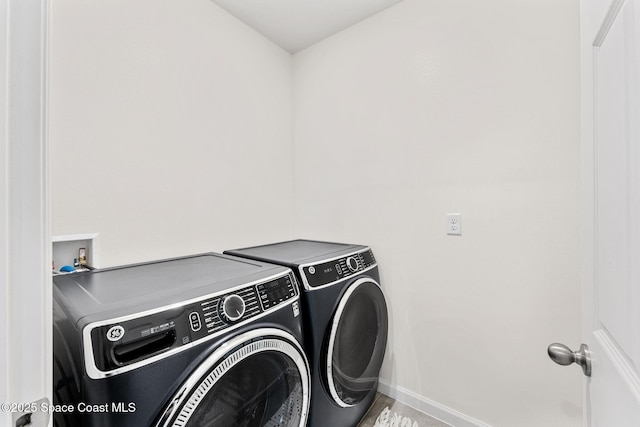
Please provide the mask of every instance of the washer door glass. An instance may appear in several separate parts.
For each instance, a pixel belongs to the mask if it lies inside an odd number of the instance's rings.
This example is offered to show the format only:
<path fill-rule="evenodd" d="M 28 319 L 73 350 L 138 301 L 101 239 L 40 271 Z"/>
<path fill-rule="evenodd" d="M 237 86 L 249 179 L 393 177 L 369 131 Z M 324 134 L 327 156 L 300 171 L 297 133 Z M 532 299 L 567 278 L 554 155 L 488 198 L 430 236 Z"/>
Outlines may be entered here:
<path fill-rule="evenodd" d="M 307 362 L 299 346 L 275 337 L 264 337 L 250 338 L 256 335 L 257 331 L 245 334 L 240 337 L 244 342 L 221 357 L 215 351 L 192 376 L 176 395 L 158 425 L 180 427 L 227 427 L 231 426 L 244 427 L 305 427 L 309 402 L 309 376 Z"/>
<path fill-rule="evenodd" d="M 388 316 L 385 299 L 380 287 L 373 279 L 364 278 L 356 281 L 346 291 L 335 313 L 329 338 L 327 358 L 327 378 L 330 392 L 336 403 L 343 407 L 352 406 L 363 400 L 376 385 L 383 360 L 387 340 Z"/>

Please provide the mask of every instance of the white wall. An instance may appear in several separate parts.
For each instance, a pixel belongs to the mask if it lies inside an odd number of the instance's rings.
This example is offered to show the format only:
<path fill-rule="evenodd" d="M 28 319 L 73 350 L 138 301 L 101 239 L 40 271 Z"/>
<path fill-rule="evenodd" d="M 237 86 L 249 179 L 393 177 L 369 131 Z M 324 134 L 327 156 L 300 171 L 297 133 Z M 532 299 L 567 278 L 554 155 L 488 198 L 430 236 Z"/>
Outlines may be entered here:
<path fill-rule="evenodd" d="M 100 232 L 100 267 L 260 243 L 290 236 L 292 224 L 292 127 L 291 56 L 207 0 L 179 1 L 159 0 L 57 0 L 52 2 L 50 93 L 52 168 L 53 235 Z"/>
<path fill-rule="evenodd" d="M 392 317 L 389 348 L 381 379 L 392 388 L 446 406 L 495 427 L 581 426 L 581 373 L 578 368 L 560 368 L 547 358 L 546 346 L 555 340 L 577 347 L 580 341 L 580 296 L 579 43 L 578 0 L 490 1 L 407 0 L 294 56 L 294 109 L 296 236 L 371 244 L 378 259 Z M 445 213 L 462 212 L 463 234 L 459 237 L 445 236 Z"/>

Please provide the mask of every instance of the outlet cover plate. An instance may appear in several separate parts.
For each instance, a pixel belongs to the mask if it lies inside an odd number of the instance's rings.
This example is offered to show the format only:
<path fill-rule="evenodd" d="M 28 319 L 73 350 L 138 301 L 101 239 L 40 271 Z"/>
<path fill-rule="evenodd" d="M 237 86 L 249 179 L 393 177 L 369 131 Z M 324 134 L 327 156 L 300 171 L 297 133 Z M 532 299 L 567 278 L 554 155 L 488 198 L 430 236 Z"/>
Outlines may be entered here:
<path fill-rule="evenodd" d="M 447 235 L 462 235 L 461 228 L 461 213 L 448 213 L 446 216 L 446 231 Z"/>

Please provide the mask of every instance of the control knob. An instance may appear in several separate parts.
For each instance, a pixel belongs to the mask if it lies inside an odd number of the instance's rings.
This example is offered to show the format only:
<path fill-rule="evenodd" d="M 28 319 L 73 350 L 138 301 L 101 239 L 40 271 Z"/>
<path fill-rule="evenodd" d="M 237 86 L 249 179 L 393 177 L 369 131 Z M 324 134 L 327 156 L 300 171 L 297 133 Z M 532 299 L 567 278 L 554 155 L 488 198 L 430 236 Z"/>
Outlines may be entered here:
<path fill-rule="evenodd" d="M 239 295 L 233 294 L 224 298 L 222 302 L 221 311 L 221 317 L 226 321 L 230 322 L 234 322 L 242 318 L 245 312 L 246 307 L 243 299 Z"/>
<path fill-rule="evenodd" d="M 358 269 L 358 263 L 355 257 L 352 256 L 347 259 L 347 266 L 351 272 L 356 272 Z"/>

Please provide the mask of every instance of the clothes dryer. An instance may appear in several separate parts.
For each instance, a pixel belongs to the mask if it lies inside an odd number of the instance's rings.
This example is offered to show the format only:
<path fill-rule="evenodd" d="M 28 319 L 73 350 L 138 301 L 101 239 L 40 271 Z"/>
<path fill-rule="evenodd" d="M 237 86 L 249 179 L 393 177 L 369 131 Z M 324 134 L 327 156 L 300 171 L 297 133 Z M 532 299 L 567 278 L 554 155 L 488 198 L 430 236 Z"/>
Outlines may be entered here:
<path fill-rule="evenodd" d="M 55 276 L 53 287 L 54 317 L 54 404 L 63 411 L 54 413 L 54 426 L 107 427 L 186 426 L 302 427 L 306 424 L 310 399 L 310 381 L 309 366 L 301 345 L 302 331 L 297 281 L 289 268 L 211 253 L 121 267 Z"/>
<path fill-rule="evenodd" d="M 379 372 L 384 358 L 388 329 L 388 316 L 386 302 L 380 286 L 378 267 L 371 248 L 366 246 L 305 240 L 296 240 L 254 247 L 225 251 L 225 253 L 286 266 L 293 269 L 302 284 L 302 304 L 305 333 L 305 346 L 312 368 L 312 402 L 308 426 L 313 427 L 353 427 L 357 425 L 375 398 Z"/>

